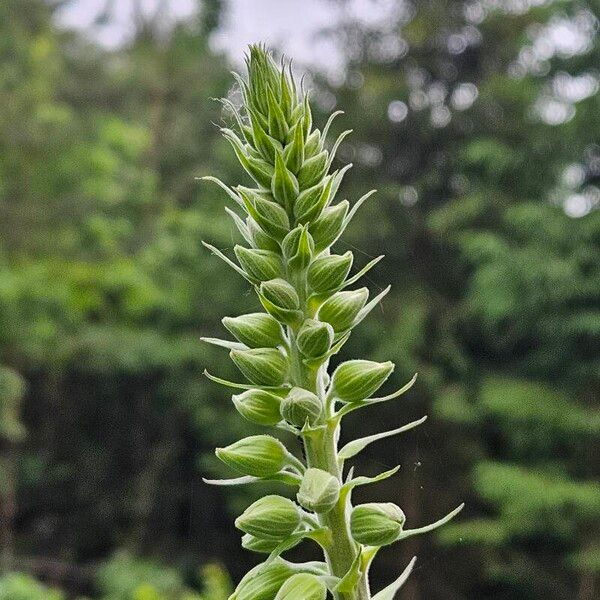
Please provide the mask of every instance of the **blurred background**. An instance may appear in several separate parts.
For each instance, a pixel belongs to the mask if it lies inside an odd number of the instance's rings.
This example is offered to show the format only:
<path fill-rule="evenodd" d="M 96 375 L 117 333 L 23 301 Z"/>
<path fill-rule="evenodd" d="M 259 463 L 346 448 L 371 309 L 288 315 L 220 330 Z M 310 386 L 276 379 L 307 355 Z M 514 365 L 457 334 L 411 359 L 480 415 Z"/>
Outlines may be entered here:
<path fill-rule="evenodd" d="M 368 284 L 375 292 L 392 282 L 393 291 L 353 336 L 340 358 L 391 359 L 397 364 L 390 391 L 419 371 L 417 386 L 396 402 L 347 421 L 344 436 L 366 435 L 429 414 L 427 425 L 401 437 L 379 442 L 362 454 L 356 468 L 369 475 L 401 463 L 398 476 L 357 493 L 357 500 L 397 501 L 414 527 L 434 520 L 464 500 L 468 504 L 460 518 L 436 534 L 385 549 L 372 574 L 376 590 L 396 577 L 414 553 L 419 566 L 400 596 L 403 600 L 592 600 L 600 595 L 600 416 L 597 403 L 600 374 L 600 63 L 599 0 L 3 0 L 0 13 L 0 600 L 225 600 L 232 584 L 261 557 L 241 550 L 233 516 L 268 488 L 223 490 L 202 484 L 201 475 L 223 476 L 212 449 L 256 431 L 237 416 L 226 392 L 200 375 L 207 364 L 224 376 L 235 375 L 223 352 L 200 344 L 199 336 L 219 333 L 221 316 L 245 313 L 257 304 L 247 285 L 201 247 L 202 238 L 226 250 L 239 239 L 224 211 L 225 195 L 193 178 L 210 173 L 234 184 L 244 179 L 216 125 L 232 121 L 211 98 L 228 95 L 248 42 L 262 41 L 292 57 L 312 90 L 320 125 L 334 107 L 347 112 L 335 124 L 355 131 L 338 153 L 339 161 L 355 163 L 341 191 L 352 202 L 373 186 L 380 192 L 358 215 L 339 250 L 354 249 L 359 267 L 381 252 L 388 256 L 370 275 Z M 295 555 L 310 560 L 316 553 L 309 545 Z"/>

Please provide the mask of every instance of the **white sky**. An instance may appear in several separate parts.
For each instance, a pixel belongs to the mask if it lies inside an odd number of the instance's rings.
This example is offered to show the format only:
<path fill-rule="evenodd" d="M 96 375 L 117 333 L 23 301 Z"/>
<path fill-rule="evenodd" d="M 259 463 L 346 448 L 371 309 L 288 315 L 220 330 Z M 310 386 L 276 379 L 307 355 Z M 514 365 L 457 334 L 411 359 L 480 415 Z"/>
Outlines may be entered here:
<path fill-rule="evenodd" d="M 334 23 L 339 16 L 339 9 L 326 0 L 226 0 L 222 30 L 216 33 L 213 41 L 216 48 L 225 51 L 235 63 L 240 61 L 248 43 L 261 41 L 281 49 L 300 63 L 334 68 L 339 64 L 340 58 L 326 41 L 315 39 L 317 32 Z M 94 20 L 106 4 L 106 0 L 74 0 L 59 13 L 59 21 L 62 25 L 85 30 L 104 45 L 114 47 L 123 43 L 132 34 L 132 0 L 113 0 L 110 26 L 92 27 Z M 197 5 L 196 0 L 167 0 L 167 19 L 185 18 L 194 12 Z M 352 10 L 360 12 L 373 2 L 380 4 L 381 0 L 354 0 Z M 151 12 L 160 0 L 140 0 L 142 7 Z"/>

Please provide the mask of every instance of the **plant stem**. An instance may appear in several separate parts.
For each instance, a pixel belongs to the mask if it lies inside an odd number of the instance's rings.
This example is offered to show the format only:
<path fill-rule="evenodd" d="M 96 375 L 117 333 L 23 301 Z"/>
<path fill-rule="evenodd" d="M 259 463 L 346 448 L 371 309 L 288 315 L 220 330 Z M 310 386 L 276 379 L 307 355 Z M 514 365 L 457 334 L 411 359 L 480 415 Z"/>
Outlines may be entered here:
<path fill-rule="evenodd" d="M 307 463 L 307 466 L 321 469 L 333 475 L 343 484 L 343 473 L 338 461 L 337 446 L 340 430 L 339 423 L 329 419 L 331 408 L 326 405 L 325 392 L 323 382 L 327 367 L 327 361 L 317 369 L 311 369 L 303 364 L 302 359 L 298 351 L 293 331 L 290 330 L 290 348 L 292 368 L 292 377 L 294 385 L 299 385 L 318 395 L 323 402 L 325 415 L 324 420 L 325 427 L 304 435 L 303 440 Z M 342 578 L 350 569 L 358 554 L 359 548 L 351 537 L 349 523 L 349 503 L 344 496 L 339 499 L 337 504 L 328 512 L 319 516 L 319 522 L 324 526 L 328 527 L 331 533 L 331 542 L 325 550 L 326 559 L 332 575 Z M 339 600 L 371 600 L 368 579 L 364 575 L 353 592 L 336 595 Z"/>

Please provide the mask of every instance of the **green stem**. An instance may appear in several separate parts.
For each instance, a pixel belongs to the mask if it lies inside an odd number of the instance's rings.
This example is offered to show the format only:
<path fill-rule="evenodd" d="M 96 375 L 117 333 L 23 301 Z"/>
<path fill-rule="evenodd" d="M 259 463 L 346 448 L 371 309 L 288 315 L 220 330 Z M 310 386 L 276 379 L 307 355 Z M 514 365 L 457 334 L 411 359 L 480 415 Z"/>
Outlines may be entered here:
<path fill-rule="evenodd" d="M 351 567 L 359 551 L 358 546 L 351 537 L 349 525 L 349 503 L 341 498 L 332 510 L 319 516 L 319 522 L 324 526 L 328 527 L 331 533 L 331 542 L 325 551 L 327 562 L 333 576 L 342 578 Z M 337 450 L 337 441 L 339 437 L 339 424 L 329 419 L 331 407 L 326 407 L 325 418 L 326 427 L 303 435 L 307 466 L 318 468 L 333 474 L 343 485 L 343 473 L 338 461 Z M 322 383 L 324 373 L 326 369 L 326 362 L 318 369 L 311 369 L 304 365 L 295 343 L 294 332 L 290 331 L 290 345 L 293 383 L 303 387 L 318 395 L 326 406 L 325 394 Z M 371 600 L 367 577 L 362 577 L 354 592 L 336 595 L 339 600 Z"/>

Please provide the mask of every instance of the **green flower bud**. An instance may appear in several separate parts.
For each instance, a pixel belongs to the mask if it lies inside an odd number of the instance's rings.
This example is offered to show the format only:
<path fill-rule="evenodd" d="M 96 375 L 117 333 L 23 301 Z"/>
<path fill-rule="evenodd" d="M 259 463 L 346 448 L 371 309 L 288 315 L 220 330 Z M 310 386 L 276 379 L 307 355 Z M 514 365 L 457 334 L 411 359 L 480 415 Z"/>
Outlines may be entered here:
<path fill-rule="evenodd" d="M 270 137 L 265 131 L 261 123 L 258 114 L 253 113 L 252 109 L 249 109 L 249 114 L 252 115 L 251 121 L 252 127 L 252 137 L 255 147 L 266 161 L 272 163 L 274 162 L 276 152 L 282 149 L 281 143 L 278 141 Z"/>
<path fill-rule="evenodd" d="M 345 226 L 345 220 L 349 206 L 348 202 L 345 200 L 335 205 L 325 208 L 319 218 L 310 225 L 309 230 L 315 242 L 315 253 L 317 254 L 329 247 L 336 241 L 343 231 Z"/>
<path fill-rule="evenodd" d="M 327 588 L 316 576 L 308 573 L 297 573 L 285 581 L 275 597 L 275 600 L 326 600 Z"/>
<path fill-rule="evenodd" d="M 352 510 L 350 523 L 352 538 L 359 543 L 369 546 L 384 546 L 395 542 L 398 538 L 405 522 L 405 516 L 402 510 L 396 505 L 392 503 L 370 503 L 357 506 Z"/>
<path fill-rule="evenodd" d="M 339 481 L 336 477 L 325 471 L 317 468 L 309 468 L 304 475 L 297 496 L 298 501 L 303 508 L 320 514 L 328 512 L 334 507 L 338 500 L 340 491 L 340 485 Z"/>
<path fill-rule="evenodd" d="M 252 422 L 262 425 L 274 425 L 281 421 L 280 407 L 282 398 L 266 390 L 252 389 L 244 392 L 238 395 L 233 395 L 232 400 L 237 410 L 243 417 Z"/>
<path fill-rule="evenodd" d="M 294 570 L 282 560 L 278 558 L 265 567 L 263 564 L 258 565 L 249 571 L 242 579 L 229 600 L 274 600 L 277 593 L 285 581 L 294 575 Z"/>
<path fill-rule="evenodd" d="M 288 127 L 285 116 L 275 97 L 275 96 L 270 86 L 267 90 L 268 112 L 268 126 L 270 135 L 281 142 L 285 141 L 288 130 Z"/>
<path fill-rule="evenodd" d="M 370 397 L 387 379 L 394 369 L 394 364 L 389 361 L 381 363 L 365 360 L 350 360 L 339 365 L 332 376 L 332 390 L 334 395 L 341 400 L 347 402 L 356 402 Z"/>
<path fill-rule="evenodd" d="M 324 177 L 326 172 L 328 159 L 328 152 L 324 150 L 315 156 L 305 161 L 298 174 L 298 181 L 300 189 L 304 190 L 314 185 Z"/>
<path fill-rule="evenodd" d="M 311 319 L 306 319 L 303 323 L 298 332 L 296 339 L 297 346 L 302 354 L 308 358 L 318 358 L 328 352 L 333 342 L 335 334 L 331 324 Z"/>
<path fill-rule="evenodd" d="M 300 305 L 298 294 L 292 285 L 283 279 L 278 278 L 268 281 L 262 283 L 260 287 L 261 294 L 273 304 L 278 307 L 290 310 L 298 309 Z"/>
<path fill-rule="evenodd" d="M 279 204 L 286 208 L 287 212 L 290 214 L 294 203 L 299 192 L 298 182 L 294 174 L 287 169 L 282 153 L 278 152 L 275 155 L 275 170 L 271 185 L 271 190 L 274 197 Z"/>
<path fill-rule="evenodd" d="M 318 217 L 330 199 L 333 181 L 333 176 L 328 176 L 314 186 L 303 191 L 298 197 L 294 206 L 294 213 L 299 223 L 306 223 L 312 221 Z"/>
<path fill-rule="evenodd" d="M 274 540 L 260 539 L 249 534 L 246 534 L 242 536 L 241 546 L 248 550 L 259 553 L 270 554 L 279 545 L 280 541 Z M 298 539 L 294 545 L 294 546 L 298 544 L 303 540 Z"/>
<path fill-rule="evenodd" d="M 257 385 L 272 386 L 281 386 L 285 381 L 288 370 L 288 361 L 279 350 L 272 348 L 253 348 L 246 350 L 230 350 L 230 357 L 246 378 L 252 383 Z"/>
<path fill-rule="evenodd" d="M 267 235 L 277 240 L 281 240 L 288 233 L 290 228 L 289 219 L 285 209 L 275 202 L 266 199 L 254 190 L 240 186 L 236 188 L 244 202 L 248 213 Z"/>
<path fill-rule="evenodd" d="M 303 104 L 303 114 L 301 122 L 303 128 L 304 138 L 307 139 L 312 127 L 312 114 L 308 94 L 305 94 Z"/>
<path fill-rule="evenodd" d="M 358 290 L 338 292 L 326 301 L 319 309 L 318 316 L 320 320 L 330 323 L 336 332 L 340 332 L 345 331 L 351 328 L 360 311 L 364 306 L 368 298 L 369 293 L 367 288 L 362 288 Z"/>
<path fill-rule="evenodd" d="M 223 317 L 222 322 L 225 327 L 237 340 L 251 348 L 261 348 L 276 347 L 280 345 L 284 342 L 283 331 L 278 321 L 271 315 L 264 313 L 252 313 L 234 317 Z"/>
<path fill-rule="evenodd" d="M 298 102 L 293 83 L 288 76 L 284 67 L 282 67 L 280 75 L 280 104 L 287 122 L 291 122 L 290 118 L 293 110 Z"/>
<path fill-rule="evenodd" d="M 292 534 L 300 524 L 301 516 L 297 506 L 289 499 L 276 495 L 268 495 L 261 498 L 248 507 L 235 521 L 236 527 L 244 532 L 261 539 L 282 541 Z"/>
<path fill-rule="evenodd" d="M 286 147 L 283 154 L 287 168 L 293 173 L 297 174 L 301 167 L 304 161 L 304 138 L 302 128 L 298 123 L 291 132 L 291 142 Z"/>
<path fill-rule="evenodd" d="M 321 136 L 321 132 L 316 128 L 308 137 L 305 144 L 305 156 L 308 158 L 312 157 L 322 151 Z"/>
<path fill-rule="evenodd" d="M 247 217 L 246 224 L 249 236 L 254 246 L 261 249 L 270 250 L 277 253 L 280 253 L 280 244 L 274 239 L 266 234 L 254 219 Z"/>
<path fill-rule="evenodd" d="M 247 172 L 259 185 L 268 189 L 274 174 L 274 169 L 272 165 L 260 158 L 253 156 L 250 152 L 250 147 L 244 145 L 237 135 L 232 131 L 228 129 L 221 129 L 223 135 L 231 144 L 240 163 Z"/>
<path fill-rule="evenodd" d="M 313 291 L 318 294 L 332 293 L 340 289 L 349 273 L 353 262 L 353 253 L 349 251 L 342 255 L 334 255 L 326 256 L 316 259 L 310 266 L 308 273 L 308 282 Z"/>
<path fill-rule="evenodd" d="M 298 387 L 293 387 L 288 394 L 281 402 L 281 414 L 286 421 L 298 427 L 303 427 L 307 421 L 312 426 L 321 416 L 323 408 L 322 403 L 316 395 L 309 391 Z"/>
<path fill-rule="evenodd" d="M 307 228 L 302 226 L 298 226 L 287 234 L 283 240 L 281 245 L 284 256 L 287 260 L 290 266 L 295 269 L 305 269 L 310 263 L 314 249 L 314 242 Z"/>
<path fill-rule="evenodd" d="M 249 249 L 242 246 L 236 245 L 234 251 L 242 268 L 248 275 L 252 279 L 256 281 L 263 281 L 273 279 L 280 275 L 282 267 L 280 257 L 274 252 L 268 250 L 256 249 Z"/>
<path fill-rule="evenodd" d="M 215 452 L 220 460 L 235 470 L 243 474 L 258 477 L 268 477 L 276 474 L 288 464 L 288 452 L 281 442 L 272 436 L 264 435 L 258 435 L 244 438 L 224 448 L 217 448 Z"/>
<path fill-rule="evenodd" d="M 259 298 L 265 309 L 280 322 L 292 325 L 297 324 L 302 317 L 302 313 L 299 309 L 300 303 L 298 295 L 294 287 L 283 279 L 274 279 L 261 284 L 259 290 Z"/>

